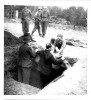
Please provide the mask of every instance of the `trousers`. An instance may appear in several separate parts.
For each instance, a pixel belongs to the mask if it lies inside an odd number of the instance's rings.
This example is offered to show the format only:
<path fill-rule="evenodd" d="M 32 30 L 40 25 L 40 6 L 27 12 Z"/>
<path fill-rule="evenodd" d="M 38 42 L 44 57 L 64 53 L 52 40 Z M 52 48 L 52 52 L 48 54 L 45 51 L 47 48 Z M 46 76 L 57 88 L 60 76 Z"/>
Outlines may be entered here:
<path fill-rule="evenodd" d="M 29 31 L 29 21 L 27 20 L 23 20 L 22 23 L 22 30 L 25 36 Z"/>
<path fill-rule="evenodd" d="M 30 83 L 31 72 L 31 68 L 22 67 L 18 67 L 18 81 L 23 83 L 28 84 Z"/>
<path fill-rule="evenodd" d="M 48 22 L 44 21 L 42 22 L 41 22 L 42 34 L 44 36 L 45 36 L 47 28 L 47 26 Z"/>
<path fill-rule="evenodd" d="M 40 25 L 39 24 L 35 24 L 32 32 L 31 35 L 33 35 L 33 34 L 37 29 L 40 36 L 41 34 L 40 29 Z"/>

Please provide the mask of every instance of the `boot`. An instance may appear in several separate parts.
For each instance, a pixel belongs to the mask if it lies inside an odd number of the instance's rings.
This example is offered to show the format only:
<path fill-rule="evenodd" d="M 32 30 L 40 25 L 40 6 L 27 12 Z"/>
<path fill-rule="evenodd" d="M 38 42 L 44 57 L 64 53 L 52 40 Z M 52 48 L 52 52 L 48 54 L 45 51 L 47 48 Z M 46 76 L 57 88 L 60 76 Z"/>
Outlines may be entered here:
<path fill-rule="evenodd" d="M 34 42 L 37 42 L 32 38 L 31 36 L 31 40 Z"/>

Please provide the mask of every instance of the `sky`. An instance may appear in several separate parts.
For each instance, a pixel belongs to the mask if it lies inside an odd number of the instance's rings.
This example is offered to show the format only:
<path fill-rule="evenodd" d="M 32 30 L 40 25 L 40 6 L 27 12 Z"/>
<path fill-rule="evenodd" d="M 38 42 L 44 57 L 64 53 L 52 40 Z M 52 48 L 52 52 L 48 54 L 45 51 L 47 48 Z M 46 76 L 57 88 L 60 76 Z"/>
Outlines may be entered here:
<path fill-rule="evenodd" d="M 13 5 L 31 5 L 35 6 L 33 5 L 38 6 L 59 6 L 64 9 L 65 8 L 69 8 L 71 6 L 77 6 L 75 7 L 81 6 L 85 9 L 88 8 L 89 5 L 90 7 L 89 0 L 22 0 L 22 3 L 21 0 L 4 0 L 4 4 Z"/>

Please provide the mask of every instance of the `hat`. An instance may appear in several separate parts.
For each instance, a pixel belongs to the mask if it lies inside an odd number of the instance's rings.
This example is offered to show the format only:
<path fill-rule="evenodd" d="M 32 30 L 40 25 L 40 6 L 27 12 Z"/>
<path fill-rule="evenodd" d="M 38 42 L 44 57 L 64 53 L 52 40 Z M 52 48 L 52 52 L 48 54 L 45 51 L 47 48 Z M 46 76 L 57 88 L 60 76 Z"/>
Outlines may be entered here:
<path fill-rule="evenodd" d="M 32 40 L 33 39 L 29 36 L 23 38 L 23 42 L 31 42 Z"/>

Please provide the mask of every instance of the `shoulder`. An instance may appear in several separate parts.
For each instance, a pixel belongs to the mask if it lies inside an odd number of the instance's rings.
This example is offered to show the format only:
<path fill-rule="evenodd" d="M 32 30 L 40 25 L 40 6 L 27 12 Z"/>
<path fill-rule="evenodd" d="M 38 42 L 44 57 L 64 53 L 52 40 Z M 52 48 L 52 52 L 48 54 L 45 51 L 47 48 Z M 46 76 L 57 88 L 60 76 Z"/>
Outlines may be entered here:
<path fill-rule="evenodd" d="M 45 49 L 44 53 L 46 57 L 46 58 L 50 58 L 53 57 L 52 53 L 50 51 L 46 50 Z"/>
<path fill-rule="evenodd" d="M 44 51 L 45 50 L 41 50 L 37 51 L 37 54 L 43 53 Z"/>

